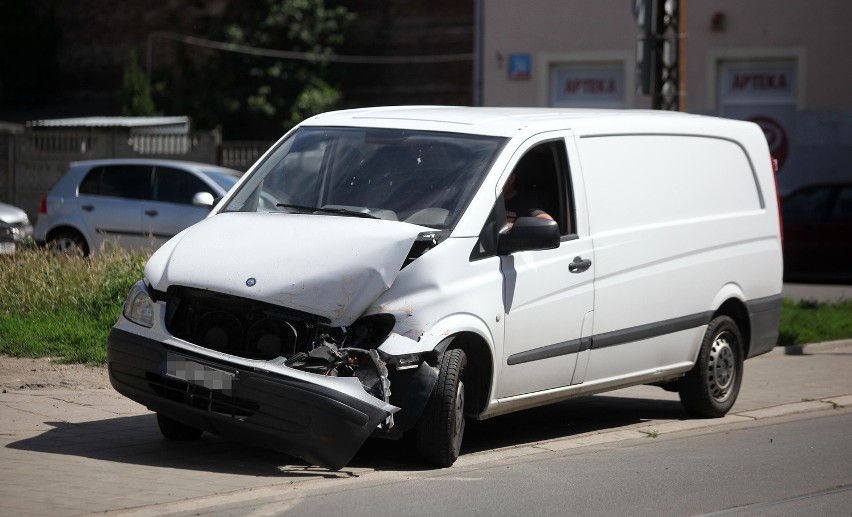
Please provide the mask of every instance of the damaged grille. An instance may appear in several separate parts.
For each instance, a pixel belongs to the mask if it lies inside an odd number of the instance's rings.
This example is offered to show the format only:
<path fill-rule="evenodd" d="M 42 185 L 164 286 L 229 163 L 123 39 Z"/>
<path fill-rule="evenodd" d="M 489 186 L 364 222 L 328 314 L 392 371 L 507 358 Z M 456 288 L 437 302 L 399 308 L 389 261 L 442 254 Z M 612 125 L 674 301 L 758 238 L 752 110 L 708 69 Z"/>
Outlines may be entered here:
<path fill-rule="evenodd" d="M 219 352 L 247 359 L 260 360 L 320 375 L 339 377 L 357 377 L 367 393 L 387 402 L 390 396 L 388 374 L 386 364 L 376 349 L 390 333 L 395 323 L 394 316 L 387 314 L 376 314 L 363 317 L 349 327 L 331 327 L 327 319 L 314 315 L 253 300 L 192 288 L 172 286 L 166 294 L 166 327 L 171 334 L 188 342 Z"/>
<path fill-rule="evenodd" d="M 289 357 L 301 351 L 309 351 L 321 332 L 329 332 L 328 320 L 302 312 L 248 299 L 184 287 L 171 287 L 167 294 L 167 310 L 166 325 L 169 332 L 179 338 L 210 349 L 248 359 L 270 360 L 280 357 Z"/>

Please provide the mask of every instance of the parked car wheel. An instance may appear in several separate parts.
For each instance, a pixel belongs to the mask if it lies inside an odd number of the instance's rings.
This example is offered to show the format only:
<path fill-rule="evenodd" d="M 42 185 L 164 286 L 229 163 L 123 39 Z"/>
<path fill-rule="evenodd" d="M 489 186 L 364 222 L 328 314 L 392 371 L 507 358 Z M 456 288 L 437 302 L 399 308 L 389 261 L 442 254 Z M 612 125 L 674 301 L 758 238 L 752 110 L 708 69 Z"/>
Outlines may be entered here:
<path fill-rule="evenodd" d="M 89 251 L 84 239 L 79 233 L 68 230 L 63 230 L 55 234 L 50 238 L 48 246 L 52 253 L 57 255 L 62 254 L 70 256 L 75 256 L 84 257 L 88 255 Z"/>
<path fill-rule="evenodd" d="M 157 418 L 158 426 L 163 436 L 169 440 L 182 441 L 190 441 L 198 439 L 202 435 L 203 431 L 187 425 L 157 412 Z"/>
<path fill-rule="evenodd" d="M 681 401 L 687 412 L 694 417 L 711 418 L 724 416 L 731 408 L 736 400 L 741 385 L 743 370 L 743 350 L 741 334 L 734 320 L 727 316 L 719 316 L 711 321 L 704 336 L 696 364 L 679 383 L 679 393 Z"/>
<path fill-rule="evenodd" d="M 439 467 L 450 467 L 458 458 L 465 428 L 465 393 L 463 380 L 467 364 L 466 353 L 460 349 L 452 349 L 444 354 L 439 366 L 439 376 L 423 414 L 416 427 L 416 444 L 418 452 L 424 461 Z"/>

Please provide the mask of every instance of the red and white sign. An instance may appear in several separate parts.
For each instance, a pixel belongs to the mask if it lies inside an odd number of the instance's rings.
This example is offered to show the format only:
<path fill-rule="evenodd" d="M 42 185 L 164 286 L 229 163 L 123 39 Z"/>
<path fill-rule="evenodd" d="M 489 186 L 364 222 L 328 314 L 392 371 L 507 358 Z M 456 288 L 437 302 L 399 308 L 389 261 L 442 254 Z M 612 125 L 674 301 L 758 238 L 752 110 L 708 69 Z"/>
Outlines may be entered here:
<path fill-rule="evenodd" d="M 625 108 L 624 72 L 622 67 L 585 67 L 565 66 L 553 69 L 551 73 L 551 92 L 550 97 L 551 105 L 555 107 Z"/>
<path fill-rule="evenodd" d="M 719 95 L 719 114 L 724 117 L 753 121 L 762 128 L 773 157 L 778 160 L 779 170 L 783 170 L 783 166 L 789 155 L 791 147 L 790 137 L 793 133 L 796 105 L 795 61 L 775 62 L 770 61 L 765 63 L 723 63 L 721 69 Z"/>
<path fill-rule="evenodd" d="M 788 99 L 795 103 L 795 84 L 794 69 L 793 65 L 781 66 L 758 66 L 746 67 L 730 65 L 724 67 L 723 82 L 721 93 L 723 100 L 734 98 L 753 98 L 764 99 L 768 97 Z"/>

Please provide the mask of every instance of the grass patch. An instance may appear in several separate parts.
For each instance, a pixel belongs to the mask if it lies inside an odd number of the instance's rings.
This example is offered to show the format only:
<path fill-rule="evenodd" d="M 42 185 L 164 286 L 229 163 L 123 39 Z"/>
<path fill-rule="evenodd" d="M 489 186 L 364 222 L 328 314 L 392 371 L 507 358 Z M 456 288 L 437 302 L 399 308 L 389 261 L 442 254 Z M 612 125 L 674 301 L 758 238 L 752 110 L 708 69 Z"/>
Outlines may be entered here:
<path fill-rule="evenodd" d="M 86 259 L 53 256 L 45 250 L 28 245 L 12 256 L 0 256 L 0 354 L 23 357 L 56 357 L 65 362 L 103 364 L 106 360 L 106 340 L 111 327 L 118 319 L 122 305 L 131 286 L 141 278 L 147 256 L 118 249 L 108 249 L 97 257 Z M 835 303 L 784 300 L 781 315 L 779 345 L 786 346 L 852 338 L 852 300 Z"/>
<path fill-rule="evenodd" d="M 12 256 L 0 256 L 0 354 L 24 357 L 56 357 L 65 362 L 103 364 L 106 360 L 105 342 L 111 326 L 117 321 L 123 302 L 131 286 L 142 277 L 142 272 L 147 256 L 118 249 L 106 250 L 103 255 L 89 259 L 55 256 L 42 249 L 25 248 Z"/>
<path fill-rule="evenodd" d="M 852 338 L 852 300 L 847 300 L 835 303 L 823 303 L 810 300 L 804 300 L 796 302 L 785 298 L 782 305 L 781 318 L 779 329 L 779 346 L 790 346 Z"/>

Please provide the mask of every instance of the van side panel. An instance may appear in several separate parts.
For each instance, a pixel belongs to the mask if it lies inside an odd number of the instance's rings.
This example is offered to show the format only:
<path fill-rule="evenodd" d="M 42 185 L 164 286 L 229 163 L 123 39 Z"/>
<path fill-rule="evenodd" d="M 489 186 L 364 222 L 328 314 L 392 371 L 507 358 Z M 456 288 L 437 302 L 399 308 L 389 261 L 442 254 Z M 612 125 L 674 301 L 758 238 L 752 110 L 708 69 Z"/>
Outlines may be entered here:
<path fill-rule="evenodd" d="M 585 137 L 580 140 L 584 172 L 588 186 L 591 231 L 593 235 L 624 230 L 628 227 L 640 227 L 763 209 L 762 197 L 748 159 L 742 147 L 732 141 L 705 137 L 661 135 L 637 135 L 633 136 Z"/>
<path fill-rule="evenodd" d="M 620 376 L 652 364 L 662 368 L 695 360 L 704 327 L 713 316 L 715 297 L 722 287 L 731 283 L 738 285 L 746 297 L 762 297 L 778 283 L 771 279 L 782 277 L 777 232 L 769 214 L 757 172 L 743 146 L 728 138 L 665 134 L 623 135 L 580 137 L 578 145 L 586 184 L 590 226 L 596 250 L 595 317 L 591 358 L 586 383 Z M 670 339 L 678 332 L 681 339 Z"/>

